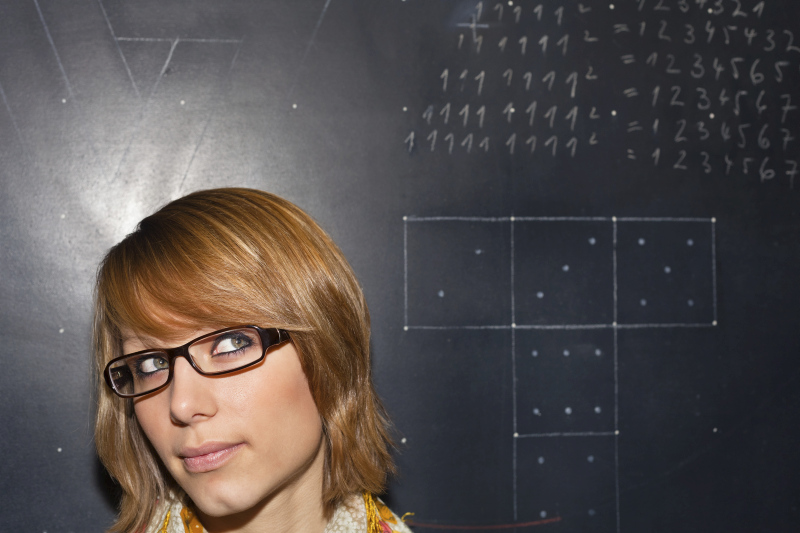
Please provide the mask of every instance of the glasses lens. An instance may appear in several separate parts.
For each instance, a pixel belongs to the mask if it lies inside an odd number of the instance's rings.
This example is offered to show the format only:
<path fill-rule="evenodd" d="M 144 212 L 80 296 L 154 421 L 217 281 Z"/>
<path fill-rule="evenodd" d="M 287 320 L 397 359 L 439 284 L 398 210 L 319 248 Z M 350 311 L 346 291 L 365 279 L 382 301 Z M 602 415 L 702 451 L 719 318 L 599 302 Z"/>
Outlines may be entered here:
<path fill-rule="evenodd" d="M 169 359 L 166 353 L 154 351 L 128 357 L 114 363 L 110 368 L 110 376 L 115 389 L 123 395 L 142 394 L 156 389 L 167 382 L 169 374 Z"/>
<path fill-rule="evenodd" d="M 260 359 L 264 351 L 258 331 L 252 328 L 240 328 L 223 332 L 203 339 L 189 346 L 188 350 L 195 364 L 205 373 L 215 373 L 231 371 L 248 365 Z"/>

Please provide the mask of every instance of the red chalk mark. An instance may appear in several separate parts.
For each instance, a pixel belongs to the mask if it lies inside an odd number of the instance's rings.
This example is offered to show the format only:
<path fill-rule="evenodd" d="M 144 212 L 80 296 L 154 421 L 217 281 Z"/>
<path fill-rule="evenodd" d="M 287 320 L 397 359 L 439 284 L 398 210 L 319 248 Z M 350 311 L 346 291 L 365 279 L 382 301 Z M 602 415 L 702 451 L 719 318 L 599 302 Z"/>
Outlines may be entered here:
<path fill-rule="evenodd" d="M 435 524 L 423 523 L 409 520 L 405 523 L 413 527 L 448 530 L 496 530 L 518 528 L 538 526 L 562 521 L 560 516 L 552 518 L 529 522 L 510 524 L 484 525 L 457 525 Z"/>

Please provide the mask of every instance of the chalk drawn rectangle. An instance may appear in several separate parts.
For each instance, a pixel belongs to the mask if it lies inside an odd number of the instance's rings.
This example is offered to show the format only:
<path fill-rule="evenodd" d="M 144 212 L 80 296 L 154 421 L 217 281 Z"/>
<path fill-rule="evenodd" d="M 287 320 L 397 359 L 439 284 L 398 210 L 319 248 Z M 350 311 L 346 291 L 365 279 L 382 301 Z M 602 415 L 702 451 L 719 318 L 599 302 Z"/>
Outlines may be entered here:
<path fill-rule="evenodd" d="M 715 306 L 712 221 L 678 221 L 670 222 L 648 221 L 622 221 L 618 222 L 617 243 L 618 323 L 623 324 L 710 324 L 715 320 L 714 311 Z"/>
<path fill-rule="evenodd" d="M 560 522 L 553 527 L 555 531 L 576 533 L 591 532 L 610 533 L 616 531 L 616 465 L 614 436 L 595 437 L 519 439 L 517 444 L 518 476 L 517 480 L 519 521 L 523 522 L 546 518 L 561 517 Z"/>
<path fill-rule="evenodd" d="M 508 221 L 489 222 L 480 220 L 407 220 L 406 225 L 406 270 L 407 326 L 474 326 L 509 325 L 511 321 L 510 225 Z"/>
<path fill-rule="evenodd" d="M 613 236 L 611 223 L 604 221 L 580 220 L 526 220 L 514 222 L 514 275 L 515 321 L 517 325 L 610 324 L 613 320 Z"/>
<path fill-rule="evenodd" d="M 613 432 L 615 403 L 614 392 L 614 330 L 561 330 L 543 331 L 531 330 L 517 331 L 515 343 L 517 421 L 517 432 L 522 435 L 532 434 L 563 433 Z"/>

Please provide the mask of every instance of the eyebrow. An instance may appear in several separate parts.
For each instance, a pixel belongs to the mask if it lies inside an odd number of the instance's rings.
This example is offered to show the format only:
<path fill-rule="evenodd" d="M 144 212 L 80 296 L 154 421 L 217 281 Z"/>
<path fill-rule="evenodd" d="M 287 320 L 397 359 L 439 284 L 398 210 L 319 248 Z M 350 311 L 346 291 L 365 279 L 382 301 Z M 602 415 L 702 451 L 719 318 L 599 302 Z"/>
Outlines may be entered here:
<path fill-rule="evenodd" d="M 130 335 L 120 330 L 120 342 L 123 344 L 130 341 L 137 341 L 142 347 L 142 349 L 150 349 L 155 350 L 172 348 L 186 344 L 179 339 L 188 338 L 191 340 L 202 335 L 203 328 L 196 328 L 189 332 L 188 328 L 186 335 L 176 334 L 173 341 L 167 338 L 165 344 L 160 340 L 145 334 L 138 334 L 129 329 Z"/>

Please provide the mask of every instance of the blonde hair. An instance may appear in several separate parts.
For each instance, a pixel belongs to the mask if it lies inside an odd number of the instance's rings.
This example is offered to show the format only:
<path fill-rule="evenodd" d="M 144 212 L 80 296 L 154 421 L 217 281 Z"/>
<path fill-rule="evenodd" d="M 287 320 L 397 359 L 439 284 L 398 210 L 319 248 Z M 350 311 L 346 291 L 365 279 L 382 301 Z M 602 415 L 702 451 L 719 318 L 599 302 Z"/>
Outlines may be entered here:
<path fill-rule="evenodd" d="M 389 423 L 372 383 L 369 353 L 370 324 L 367 306 L 361 289 L 348 262 L 329 236 L 304 212 L 291 203 L 272 194 L 250 189 L 203 190 L 173 201 L 140 222 L 136 230 L 109 251 L 99 267 L 95 291 L 94 343 L 95 373 L 98 378 L 109 360 L 121 354 L 121 328 L 127 328 L 153 337 L 167 338 L 198 327 L 216 328 L 248 324 L 286 329 L 294 342 L 323 424 L 325 453 L 323 504 L 327 516 L 347 495 L 358 492 L 382 493 L 387 475 L 394 469 L 390 455 Z M 159 500 L 163 502 L 172 495 L 185 499 L 185 494 L 164 469 L 137 422 L 131 401 L 117 397 L 99 378 L 95 436 L 98 456 L 123 491 L 120 513 L 111 531 L 135 531 L 151 521 Z"/>

